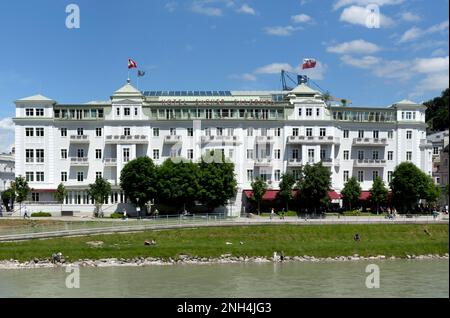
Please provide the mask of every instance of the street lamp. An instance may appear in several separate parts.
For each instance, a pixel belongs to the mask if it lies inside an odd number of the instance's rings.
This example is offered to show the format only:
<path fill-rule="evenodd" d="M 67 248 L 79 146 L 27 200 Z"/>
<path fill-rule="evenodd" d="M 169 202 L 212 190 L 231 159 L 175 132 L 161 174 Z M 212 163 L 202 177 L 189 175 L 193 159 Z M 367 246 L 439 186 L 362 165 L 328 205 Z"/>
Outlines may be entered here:
<path fill-rule="evenodd" d="M 136 210 L 137 212 L 137 218 L 140 219 L 140 211 L 139 202 L 139 198 L 136 198 L 137 204 Z"/>

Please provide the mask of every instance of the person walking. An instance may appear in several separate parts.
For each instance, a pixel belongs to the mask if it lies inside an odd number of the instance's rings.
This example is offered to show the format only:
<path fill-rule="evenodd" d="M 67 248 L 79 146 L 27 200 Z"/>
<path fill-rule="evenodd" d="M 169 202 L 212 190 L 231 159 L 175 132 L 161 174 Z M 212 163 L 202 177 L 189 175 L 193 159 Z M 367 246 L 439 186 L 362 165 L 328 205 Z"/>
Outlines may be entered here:
<path fill-rule="evenodd" d="M 274 217 L 275 213 L 274 208 L 272 208 L 271 211 L 270 215 L 270 219 L 272 219 Z"/>
<path fill-rule="evenodd" d="M 27 218 L 29 219 L 31 217 L 28 215 L 28 211 L 26 205 L 24 208 L 24 218 L 23 216 L 24 219 Z"/>

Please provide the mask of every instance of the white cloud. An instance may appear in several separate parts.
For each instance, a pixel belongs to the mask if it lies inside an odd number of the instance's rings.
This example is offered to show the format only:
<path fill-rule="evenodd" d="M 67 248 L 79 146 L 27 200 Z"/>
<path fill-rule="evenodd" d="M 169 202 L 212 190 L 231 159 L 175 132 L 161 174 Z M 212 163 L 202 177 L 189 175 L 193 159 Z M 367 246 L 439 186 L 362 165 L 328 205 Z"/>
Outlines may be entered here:
<path fill-rule="evenodd" d="M 303 74 L 314 80 L 322 80 L 325 74 L 328 67 L 326 64 L 323 64 L 318 60 L 315 68 L 302 70 L 301 64 L 295 67 L 287 63 L 274 63 L 263 66 L 256 69 L 254 73 L 257 74 L 279 74 L 283 70 L 290 72 Z"/>
<path fill-rule="evenodd" d="M 254 74 L 248 73 L 245 73 L 241 74 L 233 74 L 229 76 L 229 78 L 234 79 L 236 79 L 246 81 L 256 81 L 257 79 L 257 78 Z"/>
<path fill-rule="evenodd" d="M 0 129 L 5 130 L 9 130 L 14 131 L 14 124 L 12 120 L 12 118 L 5 118 L 0 120 Z"/>
<path fill-rule="evenodd" d="M 281 72 L 281 70 L 290 71 L 288 72 L 293 72 L 296 70 L 290 64 L 286 63 L 273 63 L 257 68 L 255 71 L 256 74 L 276 74 Z"/>
<path fill-rule="evenodd" d="M 447 55 L 447 57 L 425 58 L 420 58 L 415 60 L 414 63 L 414 70 L 420 73 L 432 73 L 441 72 L 447 70 L 448 72 L 449 68 L 449 58 Z"/>
<path fill-rule="evenodd" d="M 209 4 L 209 2 L 205 2 L 203 1 L 201 2 L 196 2 L 192 4 L 191 9 L 193 12 L 209 16 L 221 16 L 222 14 L 222 9 L 215 7 L 207 6 L 205 6 Z"/>
<path fill-rule="evenodd" d="M 371 56 L 365 56 L 361 58 L 352 58 L 354 57 L 347 55 L 345 55 L 341 57 L 341 61 L 346 64 L 359 68 L 367 69 L 372 67 L 380 62 L 381 59 L 377 57 Z"/>
<path fill-rule="evenodd" d="M 342 54 L 372 54 L 377 52 L 381 50 L 379 46 L 373 43 L 360 39 L 355 40 L 348 42 L 344 42 L 340 44 L 326 48 L 328 52 Z"/>
<path fill-rule="evenodd" d="M 445 50 L 441 48 L 434 50 L 431 54 L 432 57 L 435 57 L 448 55 L 449 50 Z"/>
<path fill-rule="evenodd" d="M 398 43 L 402 43 L 412 41 L 417 39 L 423 36 L 443 31 L 448 31 L 449 26 L 449 22 L 448 20 L 432 26 L 427 29 L 421 29 L 417 27 L 415 27 L 411 28 L 404 33 L 401 37 Z"/>
<path fill-rule="evenodd" d="M 345 9 L 341 12 L 340 21 L 348 22 L 348 23 L 365 26 L 367 25 L 367 19 L 371 13 L 370 10 L 364 7 L 356 6 L 351 6 Z M 380 13 L 380 27 L 389 27 L 394 25 L 394 21 L 390 18 Z"/>
<path fill-rule="evenodd" d="M 165 9 L 170 12 L 174 12 L 176 9 L 178 5 L 176 2 L 172 1 L 167 3 L 166 2 Z"/>
<path fill-rule="evenodd" d="M 402 3 L 406 0 L 337 0 L 333 6 L 333 9 L 336 10 L 342 7 L 348 6 L 354 4 L 362 6 L 366 5 L 373 4 L 380 6 L 387 5 L 397 5 Z"/>
<path fill-rule="evenodd" d="M 400 14 L 401 19 L 408 22 L 417 22 L 421 20 L 421 18 L 420 16 L 415 14 L 411 12 L 404 12 Z"/>
<path fill-rule="evenodd" d="M 293 32 L 301 29 L 300 27 L 286 26 L 276 26 L 272 27 L 268 27 L 264 28 L 264 30 L 267 34 L 271 35 L 280 36 L 290 36 Z"/>
<path fill-rule="evenodd" d="M 291 15 L 291 20 L 295 23 L 305 23 L 313 21 L 311 20 L 313 19 L 309 16 L 305 14 L 300 14 L 292 16 Z"/>
<path fill-rule="evenodd" d="M 237 11 L 238 13 L 242 13 L 246 14 L 255 15 L 256 13 L 256 12 L 253 8 L 246 4 L 243 4 Z"/>

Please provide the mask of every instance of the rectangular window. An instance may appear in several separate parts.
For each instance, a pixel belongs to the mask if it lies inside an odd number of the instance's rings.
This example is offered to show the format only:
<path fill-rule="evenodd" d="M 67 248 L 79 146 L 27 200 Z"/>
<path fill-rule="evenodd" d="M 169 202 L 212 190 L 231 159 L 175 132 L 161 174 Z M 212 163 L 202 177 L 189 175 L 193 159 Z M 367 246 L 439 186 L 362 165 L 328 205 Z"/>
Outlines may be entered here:
<path fill-rule="evenodd" d="M 251 127 L 250 126 L 247 130 L 247 136 L 253 136 L 253 128 Z"/>
<path fill-rule="evenodd" d="M 124 148 L 123 151 L 123 162 L 129 162 L 130 158 L 130 149 L 128 148 Z"/>
<path fill-rule="evenodd" d="M 388 182 L 391 182 L 392 181 L 393 171 L 388 171 L 387 175 L 388 179 Z"/>
<path fill-rule="evenodd" d="M 39 202 L 40 200 L 40 198 L 39 193 L 36 192 L 32 192 L 31 195 L 32 202 Z"/>
<path fill-rule="evenodd" d="M 84 180 L 84 172 L 80 171 L 78 171 L 77 174 L 77 181 L 79 182 L 83 182 Z"/>
<path fill-rule="evenodd" d="M 61 137 L 67 137 L 67 128 L 61 128 L 60 133 L 61 133 Z"/>
<path fill-rule="evenodd" d="M 193 136 L 193 128 L 187 128 L 187 135 L 189 136 Z"/>
<path fill-rule="evenodd" d="M 25 112 L 27 117 L 35 116 L 34 115 L 34 109 L 32 108 L 26 108 Z"/>
<path fill-rule="evenodd" d="M 247 170 L 247 180 L 249 181 L 253 181 L 253 170 Z"/>
<path fill-rule="evenodd" d="M 102 159 L 102 150 L 100 149 L 96 149 L 95 151 L 96 155 L 96 159 Z"/>
<path fill-rule="evenodd" d="M 210 109 L 206 109 L 206 119 L 212 119 L 212 110 Z"/>
<path fill-rule="evenodd" d="M 411 151 L 407 151 L 406 154 L 406 159 L 407 161 L 411 161 L 412 159 L 412 152 Z"/>
<path fill-rule="evenodd" d="M 393 131 L 391 130 L 389 131 L 388 132 L 388 137 L 389 139 L 393 139 Z"/>
<path fill-rule="evenodd" d="M 67 149 L 61 149 L 61 159 L 67 159 Z"/>
<path fill-rule="evenodd" d="M 379 132 L 380 131 L 376 130 L 374 131 L 373 132 L 373 138 L 378 139 L 379 137 Z"/>
<path fill-rule="evenodd" d="M 116 109 L 116 115 L 119 116 L 120 116 L 120 109 L 118 106 Z"/>
<path fill-rule="evenodd" d="M 320 159 L 323 160 L 326 158 L 326 150 L 324 149 L 320 149 Z"/>
<path fill-rule="evenodd" d="M 67 172 L 61 172 L 61 182 L 67 182 Z"/>
<path fill-rule="evenodd" d="M 358 138 L 364 138 L 364 130 L 358 130 Z"/>
<path fill-rule="evenodd" d="M 159 128 L 153 128 L 153 136 L 158 137 L 159 135 Z"/>
<path fill-rule="evenodd" d="M 247 159 L 253 159 L 254 157 L 254 153 L 253 149 L 247 149 Z"/>
<path fill-rule="evenodd" d="M 83 158 L 84 156 L 84 149 L 77 149 L 77 157 L 79 158 Z"/>
<path fill-rule="evenodd" d="M 360 171 L 362 170 L 358 171 L 357 175 L 358 177 L 358 182 L 363 182 L 364 180 L 364 171 Z"/>
<path fill-rule="evenodd" d="M 412 132 L 413 131 L 410 130 L 406 131 L 406 139 L 412 139 Z"/>
<path fill-rule="evenodd" d="M 228 152 L 228 158 L 231 158 L 232 159 L 234 155 L 234 149 L 229 149 Z"/>
<path fill-rule="evenodd" d="M 102 178 L 102 172 L 96 172 L 96 179 Z"/>
<path fill-rule="evenodd" d="M 299 134 L 299 128 L 293 128 L 292 131 L 292 135 L 294 136 L 298 136 Z"/>
<path fill-rule="evenodd" d="M 171 136 L 175 136 L 176 134 L 176 128 L 170 128 L 170 134 Z"/>
<path fill-rule="evenodd" d="M 274 132 L 274 136 L 278 136 L 277 137 L 281 136 L 281 128 L 275 128 Z"/>
<path fill-rule="evenodd" d="M 297 149 L 293 149 L 292 152 L 292 159 L 299 159 L 299 150 Z"/>
<path fill-rule="evenodd" d="M 302 108 L 299 108 L 299 111 L 298 114 L 300 118 L 302 115 Z"/>
<path fill-rule="evenodd" d="M 312 135 L 312 128 L 306 128 L 306 135 L 307 137 L 311 137 Z"/>
<path fill-rule="evenodd" d="M 292 171 L 293 176 L 296 181 L 300 180 L 301 174 L 301 170 L 298 170 L 296 169 Z"/>
<path fill-rule="evenodd" d="M 320 128 L 320 134 L 318 134 L 322 137 L 326 136 L 326 128 Z"/>
<path fill-rule="evenodd" d="M 313 163 L 314 161 L 315 154 L 314 149 L 308 149 L 308 161 L 309 163 Z"/>
<path fill-rule="evenodd" d="M 39 182 L 44 182 L 44 172 L 36 172 L 36 181 Z"/>
<path fill-rule="evenodd" d="M 130 108 L 126 107 L 125 109 L 124 107 L 124 115 L 126 116 L 130 116 Z"/>
<path fill-rule="evenodd" d="M 36 162 L 39 163 L 43 163 L 44 161 L 44 149 L 36 149 Z"/>
<path fill-rule="evenodd" d="M 216 130 L 216 135 L 219 136 L 223 136 L 223 128 L 219 127 L 217 127 Z"/>
<path fill-rule="evenodd" d="M 266 128 L 261 128 L 261 136 L 267 136 L 268 134 L 268 129 Z"/>
<path fill-rule="evenodd" d="M 35 162 L 34 161 L 34 150 L 32 149 L 26 149 L 25 153 L 26 155 L 26 162 L 29 163 Z"/>
<path fill-rule="evenodd" d="M 136 106 L 134 109 L 134 115 L 137 116 L 138 114 L 138 109 Z"/>
<path fill-rule="evenodd" d="M 349 180 L 349 171 L 345 170 L 344 172 L 343 170 L 343 181 L 346 182 Z"/>
<path fill-rule="evenodd" d="M 274 152 L 274 159 L 280 159 L 281 157 L 281 150 L 279 149 L 275 149 Z"/>
<path fill-rule="evenodd" d="M 388 160 L 393 160 L 393 151 L 388 151 L 388 157 L 387 155 L 388 159 L 387 157 Z"/>
<path fill-rule="evenodd" d="M 278 182 L 279 181 L 280 181 L 281 174 L 281 170 L 275 170 L 274 173 L 274 180 Z"/>
<path fill-rule="evenodd" d="M 306 116 L 308 117 L 312 116 L 312 108 L 306 108 Z"/>
<path fill-rule="evenodd" d="M 372 181 L 376 181 L 374 180 L 379 176 L 379 172 L 377 170 L 373 170 L 375 171 L 372 171 Z"/>
<path fill-rule="evenodd" d="M 36 116 L 42 117 L 43 115 L 44 117 L 44 109 L 40 108 L 36 108 Z"/>
<path fill-rule="evenodd" d="M 26 181 L 29 182 L 34 182 L 34 172 L 27 172 L 25 173 Z"/>
<path fill-rule="evenodd" d="M 44 137 L 44 128 L 36 128 L 36 136 L 39 137 Z"/>
<path fill-rule="evenodd" d="M 359 150 L 358 153 L 358 158 L 359 160 L 363 160 L 364 158 L 364 151 Z"/>
<path fill-rule="evenodd" d="M 192 160 L 193 158 L 193 149 L 188 149 L 187 152 L 187 159 L 188 159 Z"/>
<path fill-rule="evenodd" d="M 77 128 L 77 135 L 80 136 L 84 134 L 84 129 L 82 128 Z"/>
<path fill-rule="evenodd" d="M 320 108 L 316 108 L 316 116 L 320 116 Z"/>
<path fill-rule="evenodd" d="M 344 134 L 343 132 L 344 138 L 349 138 L 349 130 L 344 130 Z"/>
<path fill-rule="evenodd" d="M 437 146 L 433 147 L 433 155 L 439 155 L 439 147 L 435 147 Z"/>
<path fill-rule="evenodd" d="M 153 159 L 155 160 L 159 160 L 159 149 L 154 149 L 153 152 Z"/>
<path fill-rule="evenodd" d="M 372 159 L 377 160 L 379 159 L 379 151 L 376 151 L 376 150 L 372 152 Z"/>
<path fill-rule="evenodd" d="M 349 150 L 344 150 L 343 155 L 344 160 L 349 160 Z"/>
<path fill-rule="evenodd" d="M 131 134 L 131 128 L 124 128 L 123 130 L 123 134 L 126 136 L 130 136 Z"/>
<path fill-rule="evenodd" d="M 34 135 L 34 129 L 32 128 L 25 128 L 25 136 L 28 137 L 33 137 Z"/>
<path fill-rule="evenodd" d="M 102 128 L 96 128 L 96 135 L 97 137 L 101 137 L 102 135 Z"/>

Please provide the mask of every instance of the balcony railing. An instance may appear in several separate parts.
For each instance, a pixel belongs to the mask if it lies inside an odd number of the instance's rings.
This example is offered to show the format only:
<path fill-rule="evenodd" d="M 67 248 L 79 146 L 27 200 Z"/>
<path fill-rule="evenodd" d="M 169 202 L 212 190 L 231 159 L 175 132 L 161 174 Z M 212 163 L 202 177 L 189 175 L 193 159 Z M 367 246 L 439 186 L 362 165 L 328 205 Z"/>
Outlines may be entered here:
<path fill-rule="evenodd" d="M 272 143 L 274 142 L 274 137 L 272 136 L 257 136 L 255 140 L 255 141 L 257 144 Z"/>
<path fill-rule="evenodd" d="M 105 143 L 110 144 L 124 143 L 128 143 L 143 144 L 148 143 L 148 137 L 145 135 L 107 135 L 105 141 Z"/>
<path fill-rule="evenodd" d="M 353 139 L 353 143 L 354 145 L 365 146 L 383 146 L 383 147 L 387 145 L 387 139 L 385 138 L 355 138 Z"/>
<path fill-rule="evenodd" d="M 302 166 L 302 160 L 300 159 L 294 158 L 290 158 L 287 164 L 290 167 L 298 167 Z"/>
<path fill-rule="evenodd" d="M 117 165 L 117 158 L 104 158 L 103 162 L 105 165 L 106 166 L 113 166 Z"/>
<path fill-rule="evenodd" d="M 169 135 L 164 137 L 164 142 L 168 144 L 174 144 L 180 142 L 182 141 L 180 140 L 182 140 L 180 135 Z"/>
<path fill-rule="evenodd" d="M 272 159 L 270 158 L 258 158 L 260 159 L 255 159 L 255 166 L 271 166 L 272 164 Z"/>
<path fill-rule="evenodd" d="M 89 143 L 89 136 L 87 135 L 71 135 L 70 137 L 70 141 L 73 143 Z"/>
<path fill-rule="evenodd" d="M 219 136 L 215 135 L 217 136 L 202 136 L 201 138 L 201 142 L 204 143 L 238 143 L 238 137 L 236 136 Z"/>
<path fill-rule="evenodd" d="M 287 142 L 291 144 L 338 144 L 340 143 L 340 139 L 339 137 L 329 136 L 288 136 L 288 140 Z"/>
<path fill-rule="evenodd" d="M 71 157 L 70 159 L 71 165 L 85 166 L 89 165 L 88 158 L 86 157 Z"/>
<path fill-rule="evenodd" d="M 386 165 L 386 160 L 384 159 L 355 159 L 355 166 L 364 167 L 382 167 Z"/>

